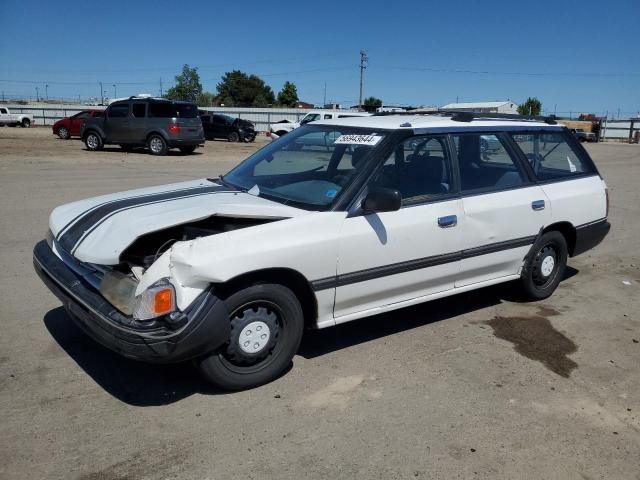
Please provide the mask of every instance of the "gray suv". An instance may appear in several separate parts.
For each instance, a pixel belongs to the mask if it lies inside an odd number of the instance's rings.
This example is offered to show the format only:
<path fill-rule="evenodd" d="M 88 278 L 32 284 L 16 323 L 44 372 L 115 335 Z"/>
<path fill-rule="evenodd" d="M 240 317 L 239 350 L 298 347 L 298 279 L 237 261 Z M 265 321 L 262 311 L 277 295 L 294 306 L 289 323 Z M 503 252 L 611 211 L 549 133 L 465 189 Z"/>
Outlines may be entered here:
<path fill-rule="evenodd" d="M 101 150 L 105 144 L 119 144 L 124 151 L 139 147 L 147 147 L 153 155 L 164 155 L 172 148 L 179 148 L 183 154 L 192 154 L 198 145 L 204 144 L 205 140 L 203 129 L 196 105 L 192 103 L 155 98 L 130 97 L 129 99 L 113 102 L 106 110 L 104 116 L 87 119 L 81 132 L 81 136 L 88 150 L 92 151 Z"/>

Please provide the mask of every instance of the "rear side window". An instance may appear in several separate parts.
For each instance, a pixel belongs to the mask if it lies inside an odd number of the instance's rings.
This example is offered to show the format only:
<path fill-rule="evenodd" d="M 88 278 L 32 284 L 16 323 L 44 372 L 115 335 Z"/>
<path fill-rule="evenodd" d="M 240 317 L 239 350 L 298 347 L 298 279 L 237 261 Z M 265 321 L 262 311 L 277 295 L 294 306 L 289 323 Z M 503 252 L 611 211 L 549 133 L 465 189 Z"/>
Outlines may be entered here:
<path fill-rule="evenodd" d="M 148 117 L 163 118 L 194 118 L 198 117 L 198 107 L 194 104 L 182 104 L 167 102 L 149 102 Z"/>
<path fill-rule="evenodd" d="M 488 190 L 498 190 L 516 187 L 525 183 L 523 174 L 511 153 L 506 148 L 499 136 L 492 134 L 472 134 L 453 135 L 453 139 L 456 146 L 456 150 L 460 172 L 461 191 Z"/>
<path fill-rule="evenodd" d="M 541 180 L 547 180 L 594 172 L 589 161 L 576 151 L 567 141 L 564 132 L 538 132 L 522 134 L 512 134 L 512 137 L 524 154 L 535 173 L 537 178 Z"/>

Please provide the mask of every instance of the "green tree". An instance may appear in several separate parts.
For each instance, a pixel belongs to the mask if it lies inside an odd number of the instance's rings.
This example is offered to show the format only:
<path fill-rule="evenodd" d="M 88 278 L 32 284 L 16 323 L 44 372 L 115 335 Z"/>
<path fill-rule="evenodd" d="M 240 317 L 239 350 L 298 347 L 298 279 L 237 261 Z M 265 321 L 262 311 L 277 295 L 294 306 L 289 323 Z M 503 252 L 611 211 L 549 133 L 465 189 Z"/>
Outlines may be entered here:
<path fill-rule="evenodd" d="M 255 75 L 250 75 L 235 69 L 234 71 L 225 73 L 222 77 L 222 81 L 217 84 L 217 101 L 225 106 L 248 107 L 265 107 L 275 103 L 275 96 L 271 88 L 261 79 Z"/>
<path fill-rule="evenodd" d="M 518 106 L 517 110 L 520 115 L 540 115 L 542 108 L 542 102 L 535 97 L 529 97 L 524 103 Z"/>
<path fill-rule="evenodd" d="M 198 106 L 205 107 L 209 107 L 214 105 L 215 99 L 215 94 L 209 92 L 204 91 L 198 95 L 196 99 L 196 103 Z"/>
<path fill-rule="evenodd" d="M 182 74 L 175 76 L 175 86 L 167 90 L 165 97 L 169 99 L 195 102 L 203 90 L 199 75 L 197 71 L 197 67 L 190 68 L 188 64 L 183 64 Z"/>
<path fill-rule="evenodd" d="M 363 105 L 364 110 L 368 112 L 375 112 L 377 108 L 381 107 L 383 104 L 382 100 L 372 96 L 370 96 L 364 100 Z"/>
<path fill-rule="evenodd" d="M 293 82 L 286 81 L 280 92 L 278 93 L 277 98 L 277 103 L 280 105 L 290 107 L 296 107 L 299 100 L 296 86 Z"/>

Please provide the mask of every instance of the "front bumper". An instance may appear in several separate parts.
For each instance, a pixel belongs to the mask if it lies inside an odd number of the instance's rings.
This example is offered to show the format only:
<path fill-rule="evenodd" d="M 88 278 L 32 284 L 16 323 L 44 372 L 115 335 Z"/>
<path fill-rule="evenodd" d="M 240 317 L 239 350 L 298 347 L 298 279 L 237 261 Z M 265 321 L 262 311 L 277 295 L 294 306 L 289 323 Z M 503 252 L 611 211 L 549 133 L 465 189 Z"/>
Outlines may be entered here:
<path fill-rule="evenodd" d="M 212 352 L 228 340 L 230 333 L 230 325 L 225 304 L 210 291 L 203 292 L 183 314 L 179 324 L 159 321 L 151 322 L 147 327 L 124 315 L 107 302 L 99 293 L 55 255 L 44 239 L 35 246 L 33 258 L 34 268 L 47 287 L 59 298 L 75 323 L 89 336 L 102 345 L 126 357 L 154 363 L 173 363 L 182 361 Z"/>

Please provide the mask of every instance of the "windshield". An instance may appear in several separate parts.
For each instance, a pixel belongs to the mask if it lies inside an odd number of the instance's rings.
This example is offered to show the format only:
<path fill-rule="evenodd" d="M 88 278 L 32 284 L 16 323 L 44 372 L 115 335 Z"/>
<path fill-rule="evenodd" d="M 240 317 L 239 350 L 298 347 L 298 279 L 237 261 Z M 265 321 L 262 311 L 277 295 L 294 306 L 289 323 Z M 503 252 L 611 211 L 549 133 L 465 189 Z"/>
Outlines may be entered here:
<path fill-rule="evenodd" d="M 222 178 L 224 182 L 253 194 L 257 195 L 287 204 L 292 204 L 310 210 L 322 210 L 328 208 L 340 195 L 364 166 L 369 155 L 378 148 L 385 135 L 371 129 L 335 126 L 308 125 L 297 129 L 257 152 L 239 165 Z"/>

